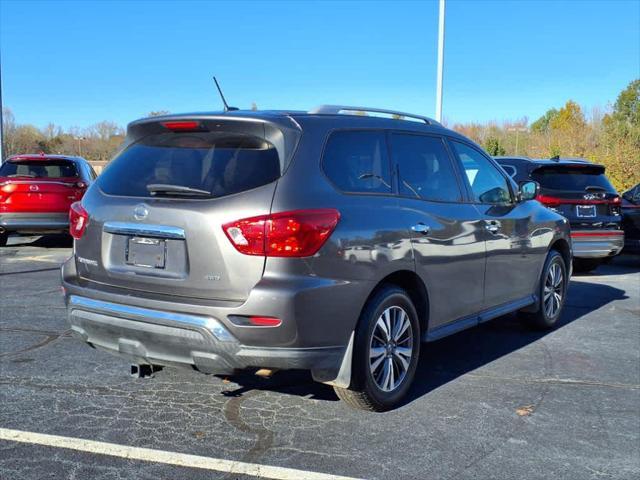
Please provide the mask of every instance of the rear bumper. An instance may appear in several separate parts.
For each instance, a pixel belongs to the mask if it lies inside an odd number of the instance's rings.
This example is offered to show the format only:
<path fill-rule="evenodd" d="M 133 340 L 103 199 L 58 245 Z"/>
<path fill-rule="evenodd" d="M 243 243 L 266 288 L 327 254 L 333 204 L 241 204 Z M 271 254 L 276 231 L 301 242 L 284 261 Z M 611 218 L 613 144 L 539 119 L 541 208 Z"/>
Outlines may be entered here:
<path fill-rule="evenodd" d="M 72 295 L 67 298 L 69 324 L 74 335 L 92 346 L 123 357 L 136 364 L 147 364 L 195 368 L 203 373 L 230 374 L 236 370 L 254 367 L 265 367 L 275 369 L 304 369 L 320 373 L 338 368 L 345 349 L 340 347 L 302 348 L 280 348 L 250 347 L 241 344 L 220 321 L 209 316 L 182 314 L 95 300 L 89 298 Z"/>
<path fill-rule="evenodd" d="M 572 231 L 571 235 L 573 247 L 573 256 L 576 258 L 604 258 L 614 256 L 620 253 L 623 248 L 625 243 L 623 230 L 604 230 L 598 231 L 582 230 Z"/>
<path fill-rule="evenodd" d="M 68 213 L 65 212 L 61 213 L 4 213 L 0 214 L 0 228 L 10 232 L 22 232 L 29 233 L 33 232 L 64 231 L 68 229 L 69 224 Z"/>
<path fill-rule="evenodd" d="M 295 369 L 310 370 L 315 380 L 322 382 L 334 382 L 341 371 L 350 340 L 362 307 L 359 297 L 364 301 L 371 286 L 355 283 L 330 281 L 326 279 L 302 277 L 286 279 L 263 278 L 244 302 L 218 302 L 156 295 L 143 297 L 140 292 L 109 287 L 84 280 L 78 276 L 73 256 L 63 265 L 62 280 L 72 332 L 86 343 L 140 364 L 152 364 L 193 368 L 206 373 L 227 374 L 235 370 L 250 368 Z M 235 315 L 259 315 L 279 317 L 283 323 L 277 327 L 251 327 L 235 325 L 229 318 Z"/>

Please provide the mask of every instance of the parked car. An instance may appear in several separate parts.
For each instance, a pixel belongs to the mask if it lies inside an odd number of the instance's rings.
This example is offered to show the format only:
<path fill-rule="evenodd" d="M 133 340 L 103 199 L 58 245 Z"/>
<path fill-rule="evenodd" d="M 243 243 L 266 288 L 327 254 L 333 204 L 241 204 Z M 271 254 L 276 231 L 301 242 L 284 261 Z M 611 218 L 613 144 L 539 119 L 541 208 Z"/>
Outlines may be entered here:
<path fill-rule="evenodd" d="M 524 157 L 495 157 L 504 170 L 518 183 L 533 180 L 540 184 L 540 192 L 537 199 L 550 209 L 566 217 L 570 222 L 573 247 L 573 264 L 576 272 L 588 272 L 594 270 L 604 261 L 620 253 L 624 244 L 624 233 L 622 229 L 621 202 L 620 197 L 605 175 L 605 167 L 582 159 L 532 159 Z"/>
<path fill-rule="evenodd" d="M 625 236 L 624 253 L 640 253 L 640 183 L 633 187 L 622 194 L 622 206 L 623 225 Z"/>
<path fill-rule="evenodd" d="M 95 173 L 89 163 L 84 158 L 42 154 L 40 155 L 18 155 L 10 157 L 0 166 L 0 246 L 6 245 L 9 234 L 36 234 L 68 232 L 69 224 L 69 210 L 71 204 L 81 199 L 88 187 L 96 177 Z"/>
<path fill-rule="evenodd" d="M 90 345 L 129 359 L 133 371 L 146 375 L 158 366 L 181 366 L 212 374 L 230 374 L 239 369 L 307 369 L 315 380 L 334 386 L 338 396 L 354 407 L 382 411 L 397 405 L 408 391 L 415 374 L 422 341 L 432 341 L 516 310 L 537 327 L 551 328 L 559 322 L 571 269 L 570 229 L 566 218 L 533 201 L 538 189 L 534 181 L 517 187 L 488 155 L 470 140 L 425 117 L 368 108 L 322 106 L 311 112 L 231 112 L 154 117 L 135 121 L 128 126 L 128 146 L 114 159 L 71 212 L 71 232 L 75 239 L 74 254 L 61 268 L 71 332 Z M 383 241 L 394 254 L 376 255 L 350 253 L 375 251 Z M 349 114 L 354 111 L 396 115 L 399 119 Z"/>

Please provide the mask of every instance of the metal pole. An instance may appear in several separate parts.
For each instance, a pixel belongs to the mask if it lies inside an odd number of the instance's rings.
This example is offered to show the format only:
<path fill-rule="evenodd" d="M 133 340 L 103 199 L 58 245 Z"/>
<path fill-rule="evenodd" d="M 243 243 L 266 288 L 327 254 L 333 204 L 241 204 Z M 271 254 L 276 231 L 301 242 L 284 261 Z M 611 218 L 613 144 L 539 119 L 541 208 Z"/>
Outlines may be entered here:
<path fill-rule="evenodd" d="M 436 119 L 439 123 L 442 121 L 442 107 L 443 85 L 443 73 L 444 51 L 445 20 L 445 0 L 439 0 L 439 19 L 438 42 L 437 74 L 436 110 Z"/>

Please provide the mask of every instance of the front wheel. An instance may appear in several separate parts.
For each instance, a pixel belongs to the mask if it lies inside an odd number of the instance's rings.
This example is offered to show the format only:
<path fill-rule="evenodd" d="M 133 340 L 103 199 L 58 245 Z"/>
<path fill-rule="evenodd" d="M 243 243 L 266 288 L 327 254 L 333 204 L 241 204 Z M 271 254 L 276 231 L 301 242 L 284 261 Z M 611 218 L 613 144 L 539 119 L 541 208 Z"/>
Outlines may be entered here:
<path fill-rule="evenodd" d="M 8 234 L 5 230 L 5 232 L 0 233 L 0 247 L 2 247 L 6 246 L 8 239 Z"/>
<path fill-rule="evenodd" d="M 420 330 L 417 313 L 411 300 L 405 291 L 395 286 L 384 286 L 366 303 L 355 333 L 351 384 L 349 389 L 334 387 L 338 397 L 352 407 L 372 411 L 386 411 L 397 405 L 406 394 L 414 378 L 420 351 Z"/>
<path fill-rule="evenodd" d="M 564 259 L 559 252 L 552 250 L 548 254 L 542 274 L 537 294 L 538 300 L 537 311 L 532 313 L 527 313 L 523 312 L 522 314 L 531 325 L 540 329 L 550 329 L 555 327 L 561 315 L 565 300 L 568 283 L 567 270 Z"/>

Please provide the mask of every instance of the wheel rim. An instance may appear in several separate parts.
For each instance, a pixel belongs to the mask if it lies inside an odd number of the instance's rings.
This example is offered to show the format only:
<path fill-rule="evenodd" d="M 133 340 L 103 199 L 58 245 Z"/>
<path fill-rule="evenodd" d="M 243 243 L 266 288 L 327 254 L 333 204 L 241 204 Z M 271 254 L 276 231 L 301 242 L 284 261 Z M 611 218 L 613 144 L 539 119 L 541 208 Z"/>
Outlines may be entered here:
<path fill-rule="evenodd" d="M 395 390 L 404 380 L 411 363 L 413 348 L 413 331 L 408 314 L 401 307 L 394 306 L 386 308 L 376 322 L 370 341 L 369 359 L 370 363 L 370 372 L 375 383 L 382 391 L 389 392 Z"/>
<path fill-rule="evenodd" d="M 543 301 L 545 314 L 549 318 L 556 316 L 560 309 L 562 304 L 564 283 L 563 280 L 563 274 L 561 266 L 557 263 L 553 263 L 548 270 L 544 285 L 543 296 Z"/>

